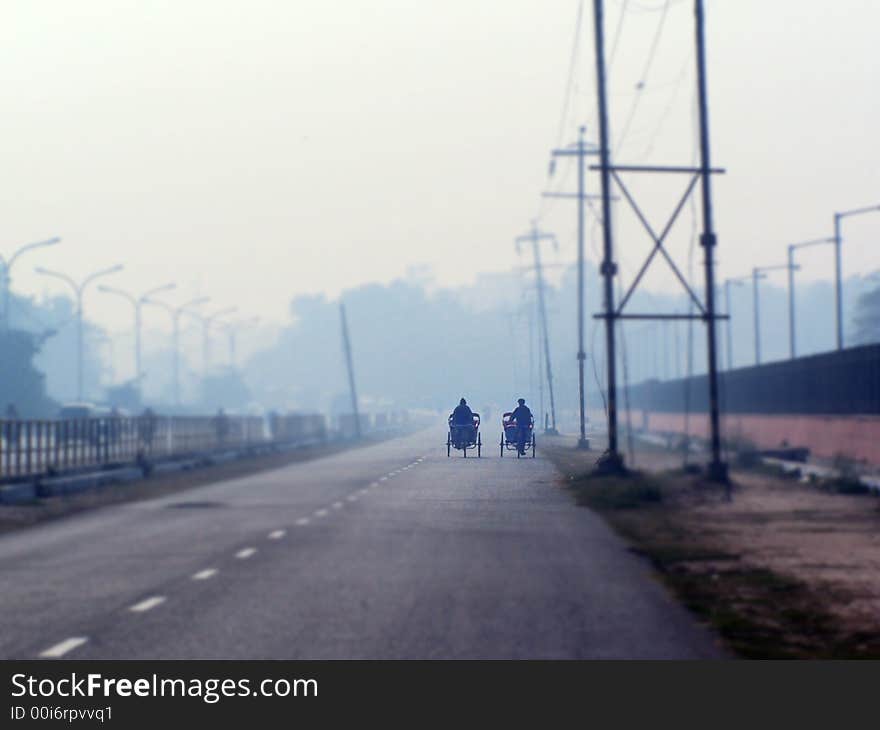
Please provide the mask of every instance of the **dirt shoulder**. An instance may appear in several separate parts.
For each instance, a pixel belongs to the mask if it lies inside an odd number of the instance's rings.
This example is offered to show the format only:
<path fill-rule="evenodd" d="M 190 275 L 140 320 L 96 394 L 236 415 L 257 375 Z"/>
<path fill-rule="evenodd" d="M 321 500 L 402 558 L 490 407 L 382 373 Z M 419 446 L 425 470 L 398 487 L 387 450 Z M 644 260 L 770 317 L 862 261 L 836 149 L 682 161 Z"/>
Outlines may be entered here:
<path fill-rule="evenodd" d="M 597 453 L 576 451 L 571 440 L 544 441 L 544 452 L 556 463 L 577 502 L 598 512 L 630 542 L 633 550 L 648 557 L 667 584 L 693 612 L 715 627 L 737 655 L 753 658 L 880 658 L 880 501 L 873 495 L 848 496 L 761 471 L 733 471 L 732 501 L 725 500 L 724 490 L 680 469 L 680 458 L 667 452 L 639 452 L 636 457 L 641 471 L 625 478 L 589 476 Z"/>
<path fill-rule="evenodd" d="M 71 495 L 46 498 L 22 505 L 0 505 L 0 533 L 26 528 L 50 520 L 59 519 L 82 511 L 125 502 L 139 501 L 164 496 L 207 484 L 238 478 L 283 467 L 287 465 L 332 455 L 344 451 L 377 443 L 386 439 L 379 437 L 367 437 L 356 443 L 340 442 L 307 446 L 277 453 L 241 458 L 233 461 L 147 477 L 136 481 L 109 485 Z"/>

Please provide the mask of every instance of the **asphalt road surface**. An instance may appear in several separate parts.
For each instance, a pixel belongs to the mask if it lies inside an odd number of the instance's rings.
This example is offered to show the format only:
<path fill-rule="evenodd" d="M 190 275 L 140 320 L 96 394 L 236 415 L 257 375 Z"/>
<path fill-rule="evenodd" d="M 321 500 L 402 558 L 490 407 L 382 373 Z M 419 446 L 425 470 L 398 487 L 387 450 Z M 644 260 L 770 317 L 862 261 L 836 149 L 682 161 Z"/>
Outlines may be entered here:
<path fill-rule="evenodd" d="M 550 461 L 537 459 L 498 458 L 498 446 L 486 448 L 482 459 L 445 456 L 445 429 L 434 430 L 148 501 L 112 506 L 0 537 L 0 658 L 144 659 L 565 658 L 706 658 L 722 656 L 716 640 L 665 592 L 640 560 L 591 512 L 578 506 L 555 483 L 556 473 Z"/>

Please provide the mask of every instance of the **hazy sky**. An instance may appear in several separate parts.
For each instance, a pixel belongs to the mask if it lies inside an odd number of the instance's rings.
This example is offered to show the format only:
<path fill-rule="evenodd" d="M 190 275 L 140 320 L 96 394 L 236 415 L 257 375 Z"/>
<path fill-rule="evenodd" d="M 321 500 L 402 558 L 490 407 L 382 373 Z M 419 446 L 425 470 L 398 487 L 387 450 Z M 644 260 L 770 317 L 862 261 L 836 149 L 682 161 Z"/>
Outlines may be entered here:
<path fill-rule="evenodd" d="M 203 294 L 271 321 L 285 321 L 291 296 L 401 277 L 413 265 L 429 265 L 443 285 L 472 280 L 476 271 L 506 269 L 518 263 L 511 242 L 538 212 L 562 240 L 558 260 L 574 259 L 574 207 L 568 200 L 541 207 L 550 147 L 572 140 L 581 122 L 595 132 L 592 2 L 585 2 L 571 102 L 559 130 L 579 0 L 238 0 L 6 0 L 0 7 L 0 56 L 3 253 L 31 240 L 61 234 L 63 245 L 21 259 L 13 275 L 17 292 L 63 291 L 61 285 L 31 273 L 37 264 L 79 275 L 119 261 L 128 267 L 112 283 L 136 290 L 175 280 L 180 286 L 172 301 Z M 830 234 L 832 210 L 880 202 L 880 168 L 877 34 L 880 4 L 869 0 L 710 0 L 707 4 L 713 160 L 730 171 L 716 185 L 721 274 L 744 275 L 756 264 L 780 263 L 788 242 Z M 661 0 L 606 1 L 608 42 L 613 45 L 621 9 L 627 7 L 610 75 L 616 161 L 688 164 L 693 154 L 693 3 L 672 1 L 664 18 Z M 880 213 L 846 223 L 845 271 L 849 274 L 880 268 Z M 631 273 L 650 246 L 621 202 L 617 214 L 623 271 Z M 93 293 L 87 315 L 114 328 L 128 325 L 130 313 L 109 296 Z M 666 179 L 637 186 L 658 218 L 685 180 Z M 804 253 L 805 279 L 829 275 L 831 250 Z M 686 214 L 672 246 L 685 260 L 691 225 Z M 560 166 L 551 185 L 570 190 L 575 178 Z M 657 289 L 672 286 L 663 274 L 647 282 Z"/>

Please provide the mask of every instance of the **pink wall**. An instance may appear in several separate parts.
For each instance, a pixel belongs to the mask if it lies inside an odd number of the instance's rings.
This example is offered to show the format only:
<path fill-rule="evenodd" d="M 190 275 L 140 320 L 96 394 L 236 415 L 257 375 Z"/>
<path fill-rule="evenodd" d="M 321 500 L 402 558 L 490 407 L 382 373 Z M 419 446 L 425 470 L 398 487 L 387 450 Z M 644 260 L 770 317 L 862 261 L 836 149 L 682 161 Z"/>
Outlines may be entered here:
<path fill-rule="evenodd" d="M 725 439 L 745 439 L 762 448 L 776 448 L 786 442 L 790 447 L 809 447 L 812 456 L 830 459 L 839 454 L 854 459 L 880 465 L 880 416 L 787 415 L 753 414 L 725 414 L 722 419 L 722 434 Z M 678 413 L 647 413 L 635 411 L 633 415 L 633 425 L 657 432 L 684 433 L 685 415 Z M 702 438 L 708 438 L 708 414 L 690 414 L 689 433 Z"/>

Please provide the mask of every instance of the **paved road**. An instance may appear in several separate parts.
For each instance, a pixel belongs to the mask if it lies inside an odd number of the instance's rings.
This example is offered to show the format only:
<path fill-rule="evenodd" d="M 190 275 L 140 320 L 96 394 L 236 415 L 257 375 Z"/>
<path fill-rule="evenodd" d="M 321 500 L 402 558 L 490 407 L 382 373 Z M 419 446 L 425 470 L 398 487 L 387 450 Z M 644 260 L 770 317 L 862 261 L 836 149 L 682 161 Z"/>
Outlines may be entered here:
<path fill-rule="evenodd" d="M 31 658 L 41 655 L 79 659 L 290 658 L 701 658 L 721 656 L 713 637 L 680 608 L 603 522 L 556 486 L 554 467 L 545 459 L 498 458 L 496 446 L 479 458 L 446 457 L 442 430 L 422 433 L 253 476 L 196 488 L 167 498 L 106 508 L 0 538 L 0 658 Z"/>

